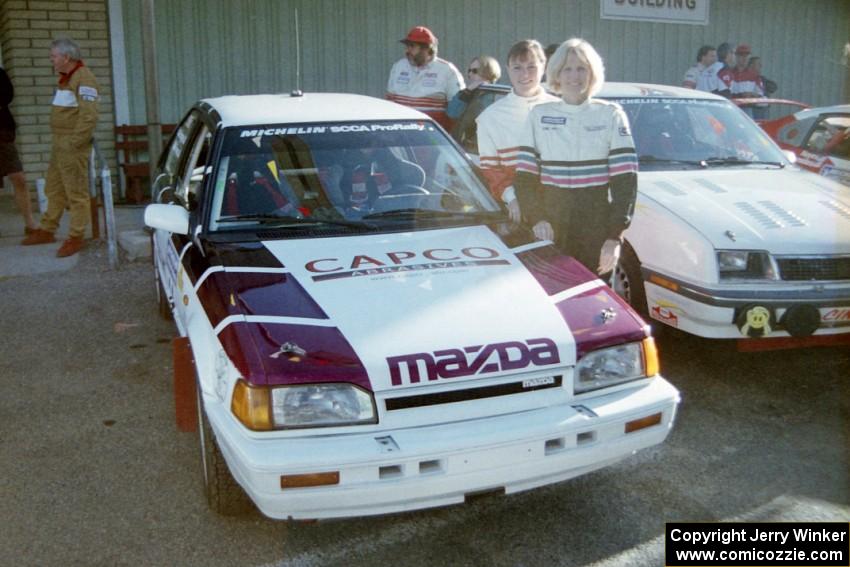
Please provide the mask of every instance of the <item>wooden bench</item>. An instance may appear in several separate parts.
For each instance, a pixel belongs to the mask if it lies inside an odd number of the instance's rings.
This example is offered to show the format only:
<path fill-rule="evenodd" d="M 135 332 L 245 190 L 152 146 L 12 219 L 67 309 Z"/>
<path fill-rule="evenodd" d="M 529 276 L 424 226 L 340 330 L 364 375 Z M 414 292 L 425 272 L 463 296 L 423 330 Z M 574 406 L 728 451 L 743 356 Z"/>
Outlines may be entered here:
<path fill-rule="evenodd" d="M 150 163 L 148 153 L 149 144 L 146 125 L 119 125 L 114 128 L 116 139 L 115 147 L 119 165 L 122 171 L 126 185 L 125 198 L 127 202 L 141 203 L 149 197 L 144 189 L 147 185 L 150 172 Z M 161 129 L 165 142 L 167 138 L 176 128 L 176 124 L 162 124 Z"/>

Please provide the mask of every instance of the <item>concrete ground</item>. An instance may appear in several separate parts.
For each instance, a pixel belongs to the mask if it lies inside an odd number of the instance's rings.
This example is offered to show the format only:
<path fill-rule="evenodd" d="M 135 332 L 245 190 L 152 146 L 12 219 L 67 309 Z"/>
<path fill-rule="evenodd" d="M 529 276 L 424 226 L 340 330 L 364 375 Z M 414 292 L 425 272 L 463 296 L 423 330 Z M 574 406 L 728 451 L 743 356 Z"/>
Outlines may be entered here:
<path fill-rule="evenodd" d="M 390 516 L 303 524 L 269 521 L 255 512 L 231 519 L 210 512 L 203 496 L 197 434 L 177 432 L 173 406 L 171 340 L 176 334 L 174 323 L 158 318 L 151 264 L 143 259 L 109 268 L 105 243 L 91 243 L 80 255 L 61 261 L 54 257 L 56 244 L 24 249 L 17 244 L 23 229 L 7 194 L 0 195 L 0 267 L 17 273 L 0 276 L 0 388 L 0 566 L 141 566 L 368 567 L 390 565 L 409 567 L 652 567 L 664 564 L 664 531 L 666 521 L 850 522 L 850 348 L 817 348 L 743 355 L 725 343 L 672 334 L 663 335 L 660 344 L 662 372 L 683 394 L 675 427 L 665 443 L 598 472 L 539 490 L 452 507 Z M 120 230 L 140 230 L 143 208 L 117 208 L 116 216 Z"/>
<path fill-rule="evenodd" d="M 11 193 L 0 186 L 0 278 L 41 274 L 66 271 L 78 265 L 80 254 L 64 258 L 57 258 L 56 253 L 68 233 L 69 213 L 64 214 L 59 230 L 55 233 L 56 243 L 33 246 L 19 246 L 24 234 L 24 223 L 14 204 Z M 119 239 L 120 260 L 125 261 L 150 255 L 149 246 L 149 239 L 143 229 L 144 206 L 115 206 L 114 210 L 117 235 Z M 99 217 L 100 229 L 100 240 L 91 240 L 91 228 L 87 234 L 87 248 L 94 254 L 107 254 L 104 214 L 101 208 Z M 39 217 L 37 204 L 33 200 L 33 208 L 37 221 Z"/>

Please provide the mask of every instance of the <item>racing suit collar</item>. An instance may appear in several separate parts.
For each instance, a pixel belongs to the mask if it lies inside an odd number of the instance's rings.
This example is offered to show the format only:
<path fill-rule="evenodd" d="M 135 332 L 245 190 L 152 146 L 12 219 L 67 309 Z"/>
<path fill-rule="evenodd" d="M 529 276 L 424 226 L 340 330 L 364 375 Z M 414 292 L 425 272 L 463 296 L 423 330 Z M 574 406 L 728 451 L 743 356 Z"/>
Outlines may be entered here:
<path fill-rule="evenodd" d="M 65 73 L 60 73 L 59 81 L 59 85 L 66 85 L 70 80 L 73 74 L 80 68 L 84 66 L 84 64 L 82 60 L 76 62 L 76 64 L 69 72 Z"/>
<path fill-rule="evenodd" d="M 589 106 L 593 98 L 589 97 L 582 102 L 582 103 L 577 105 L 568 103 L 562 99 L 560 101 L 560 106 L 565 112 L 570 113 L 575 113 L 580 112 L 585 109 Z"/>

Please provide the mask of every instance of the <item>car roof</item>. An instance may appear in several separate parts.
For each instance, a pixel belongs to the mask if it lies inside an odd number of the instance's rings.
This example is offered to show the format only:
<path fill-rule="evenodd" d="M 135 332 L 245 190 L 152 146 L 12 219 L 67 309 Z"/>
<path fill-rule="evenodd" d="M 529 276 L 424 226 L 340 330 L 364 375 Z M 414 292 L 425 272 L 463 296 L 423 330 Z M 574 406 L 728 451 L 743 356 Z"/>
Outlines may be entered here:
<path fill-rule="evenodd" d="M 231 95 L 214 98 L 204 99 L 198 105 L 217 113 L 222 127 L 284 123 L 289 124 L 323 122 L 374 120 L 430 120 L 427 116 L 415 110 L 389 101 L 362 95 L 334 93 L 305 93 L 300 95 L 288 94 Z"/>
<path fill-rule="evenodd" d="M 628 97 L 651 98 L 683 98 L 717 100 L 726 100 L 725 98 L 708 92 L 676 86 L 645 83 L 619 82 L 605 82 L 598 96 L 604 98 L 624 98 Z"/>
<path fill-rule="evenodd" d="M 723 97 L 710 93 L 682 87 L 645 83 L 619 82 L 605 82 L 598 96 L 602 98 L 625 98 L 629 97 L 646 98 L 683 98 L 717 100 L 728 100 Z M 501 84 L 490 84 L 479 87 L 485 90 L 502 93 L 510 92 L 511 87 Z"/>
<path fill-rule="evenodd" d="M 799 111 L 794 114 L 794 117 L 798 120 L 803 120 L 825 114 L 850 114 L 850 104 L 843 105 L 838 105 L 823 107 L 810 108 Z"/>

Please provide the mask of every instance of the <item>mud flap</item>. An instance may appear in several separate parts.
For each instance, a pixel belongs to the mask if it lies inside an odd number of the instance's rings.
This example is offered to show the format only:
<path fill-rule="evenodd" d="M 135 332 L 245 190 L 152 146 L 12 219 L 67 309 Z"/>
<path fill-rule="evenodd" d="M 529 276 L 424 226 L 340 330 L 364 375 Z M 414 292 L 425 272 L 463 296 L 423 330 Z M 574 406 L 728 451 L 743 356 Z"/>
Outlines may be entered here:
<path fill-rule="evenodd" d="M 194 362 L 188 337 L 179 337 L 172 340 L 173 354 L 173 381 L 176 425 L 179 431 L 186 432 L 192 432 L 197 431 L 198 425 L 196 402 L 196 386 Z"/>

